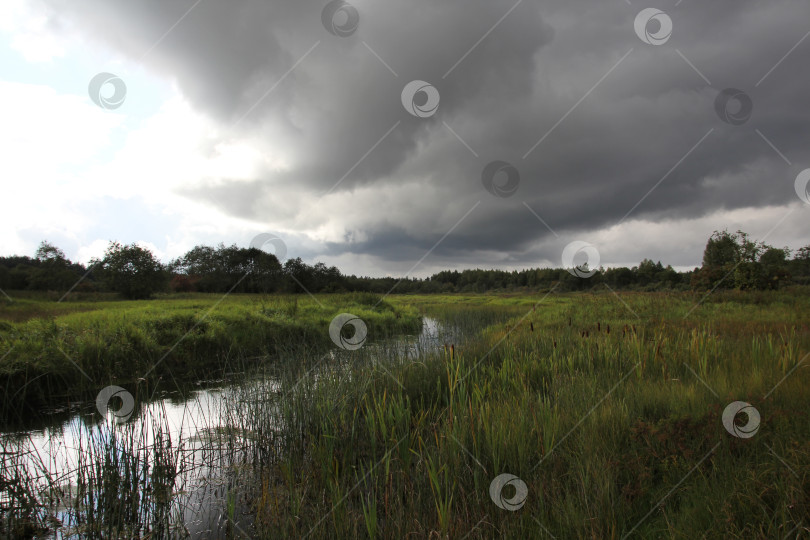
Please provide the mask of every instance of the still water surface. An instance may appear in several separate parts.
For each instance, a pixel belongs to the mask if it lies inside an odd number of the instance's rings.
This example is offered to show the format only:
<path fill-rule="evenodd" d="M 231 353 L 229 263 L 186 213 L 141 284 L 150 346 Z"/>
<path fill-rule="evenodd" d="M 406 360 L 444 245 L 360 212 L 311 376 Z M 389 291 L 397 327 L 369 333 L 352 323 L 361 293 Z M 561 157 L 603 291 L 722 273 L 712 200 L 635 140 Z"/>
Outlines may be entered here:
<path fill-rule="evenodd" d="M 267 406 L 275 411 L 283 398 L 280 381 L 265 372 L 260 375 L 246 375 L 236 380 L 207 383 L 199 390 L 168 391 L 143 402 L 136 402 L 133 413 L 125 422 L 142 447 L 151 449 L 156 438 L 170 441 L 182 462 L 182 471 L 173 484 L 176 495 L 173 513 L 184 526 L 184 533 L 196 537 L 221 537 L 225 535 L 224 523 L 233 531 L 234 526 L 248 534 L 251 524 L 250 512 L 226 520 L 226 500 L 229 490 L 233 492 L 232 477 L 222 472 L 240 458 L 232 453 L 225 459 L 211 460 L 212 449 L 216 453 L 216 429 L 234 425 L 233 416 L 240 414 L 239 401 L 254 392 L 261 392 L 267 396 Z M 122 427 L 111 411 L 104 419 L 98 413 L 95 402 L 82 403 L 72 415 L 41 425 L 0 433 L 0 439 L 16 441 L 31 452 L 30 456 L 68 493 L 77 482 L 76 473 L 81 465 L 88 466 L 85 453 L 89 447 Z M 460 332 L 424 316 L 421 333 L 367 343 L 359 351 L 345 351 L 337 347 L 311 362 L 303 376 L 316 378 L 346 371 L 348 366 L 359 361 L 384 366 L 393 362 L 417 362 L 423 355 L 442 350 L 446 344 L 458 343 Z M 62 510 L 56 517 L 67 522 L 67 514 Z M 294 392 L 297 385 L 293 385 L 285 391 Z M 68 538 L 57 532 L 56 538 Z M 146 460 L 151 459 L 147 450 Z"/>

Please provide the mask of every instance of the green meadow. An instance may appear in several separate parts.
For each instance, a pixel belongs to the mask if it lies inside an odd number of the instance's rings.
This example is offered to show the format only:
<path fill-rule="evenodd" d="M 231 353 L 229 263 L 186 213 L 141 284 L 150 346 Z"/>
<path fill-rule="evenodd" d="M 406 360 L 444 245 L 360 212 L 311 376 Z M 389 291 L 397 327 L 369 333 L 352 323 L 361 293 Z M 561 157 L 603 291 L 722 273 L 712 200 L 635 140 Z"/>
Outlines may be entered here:
<path fill-rule="evenodd" d="M 271 381 L 236 381 L 222 408 L 237 412 L 204 427 L 203 443 L 227 462 L 222 514 L 227 524 L 224 536 L 274 538 L 803 538 L 810 531 L 810 295 L 805 287 L 766 292 L 670 293 L 565 293 L 393 296 L 354 295 L 216 297 L 196 295 L 130 303 L 95 299 L 60 304 L 32 298 L 0 310 L 0 356 L 13 348 L 0 365 L 5 396 L 23 386 L 38 392 L 67 391 L 63 382 L 82 385 L 79 367 L 96 382 L 139 385 L 138 378 L 193 376 L 196 366 L 284 364 Z M 151 441 L 162 449 L 149 458 L 158 462 L 140 477 L 126 471 L 143 470 L 146 457 L 130 421 L 113 436 L 88 447 L 88 460 L 96 464 L 77 481 L 82 496 L 70 504 L 76 530 L 104 532 L 105 537 L 182 536 L 177 515 L 166 510 L 183 495 L 178 486 L 180 441 Z M 322 354 L 333 347 L 327 329 L 333 316 L 350 312 L 367 322 L 370 343 L 348 354 L 348 360 L 308 378 L 302 365 L 306 349 Z M 396 357 L 373 345 L 375 337 L 414 333 L 425 316 L 456 330 L 459 340 L 416 351 L 416 357 Z M 55 484 L 45 488 L 17 473 L 18 492 L 28 494 L 29 508 L 6 514 L 7 525 L 45 531 L 52 501 L 65 494 Z M 726 407 L 739 400 L 748 407 L 724 423 Z M 26 398 L 51 402 L 47 397 L 26 389 Z M 146 376 L 141 373 L 165 355 L 160 365 Z M 504 485 L 492 482 L 502 474 L 511 474 Z M 183 334 L 187 336 L 166 356 L 166 352 Z"/>
<path fill-rule="evenodd" d="M 67 302 L 52 301 L 44 294 L 30 293 L 0 306 L 0 358 L 0 388 L 4 389 L 0 417 L 17 415 L 22 407 L 61 405 L 67 400 L 93 393 L 110 384 L 129 387 L 138 382 L 153 382 L 161 378 L 179 385 L 202 378 L 216 378 L 234 370 L 241 371 L 287 350 L 324 351 L 332 344 L 328 332 L 330 321 L 339 313 L 349 311 L 363 319 L 371 333 L 382 335 L 417 331 L 421 326 L 419 315 L 414 309 L 396 308 L 376 295 L 357 293 L 318 297 L 233 294 L 229 295 L 194 293 L 173 295 L 146 301 L 117 301 L 113 295 L 92 294 Z"/>

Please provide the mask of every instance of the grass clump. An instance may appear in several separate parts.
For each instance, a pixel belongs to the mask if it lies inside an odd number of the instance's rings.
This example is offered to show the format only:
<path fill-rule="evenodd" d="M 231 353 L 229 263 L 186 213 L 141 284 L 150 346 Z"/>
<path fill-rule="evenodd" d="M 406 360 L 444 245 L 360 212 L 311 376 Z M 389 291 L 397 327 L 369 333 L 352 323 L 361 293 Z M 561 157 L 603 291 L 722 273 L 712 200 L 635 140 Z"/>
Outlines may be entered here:
<path fill-rule="evenodd" d="M 395 308 L 375 295 L 356 294 L 312 298 L 295 296 L 211 295 L 199 294 L 183 299 L 161 299 L 137 302 L 105 302 L 89 306 L 78 303 L 54 316 L 40 317 L 40 313 L 50 311 L 51 305 L 42 307 L 32 300 L 28 308 L 37 316 L 18 322 L 3 322 L 0 328 L 0 386 L 5 397 L 0 403 L 0 419 L 19 415 L 23 409 L 57 403 L 90 395 L 108 384 L 133 385 L 137 381 L 154 382 L 161 378 L 173 380 L 194 380 L 207 376 L 222 376 L 235 364 L 243 368 L 252 362 L 278 356 L 280 350 L 290 349 L 327 351 L 332 345 L 328 330 L 331 320 L 339 313 L 349 311 L 364 321 L 368 328 L 370 340 L 421 329 L 421 318 L 414 308 Z M 24 308 L 16 307 L 12 319 L 21 318 Z"/>

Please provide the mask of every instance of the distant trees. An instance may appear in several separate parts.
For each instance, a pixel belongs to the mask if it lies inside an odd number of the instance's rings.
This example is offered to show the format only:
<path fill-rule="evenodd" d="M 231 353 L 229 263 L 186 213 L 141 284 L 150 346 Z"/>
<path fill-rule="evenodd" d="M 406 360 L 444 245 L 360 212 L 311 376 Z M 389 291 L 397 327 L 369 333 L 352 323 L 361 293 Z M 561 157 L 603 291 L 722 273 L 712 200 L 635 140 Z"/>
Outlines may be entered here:
<path fill-rule="evenodd" d="M 35 259 L 39 264 L 30 271 L 29 286 L 34 289 L 45 290 L 68 290 L 77 280 L 77 272 L 62 250 L 46 241 L 42 241 L 35 254 Z"/>
<path fill-rule="evenodd" d="M 79 280 L 86 270 L 84 266 L 68 260 L 62 250 L 46 241 L 42 241 L 33 258 L 25 256 L 0 257 L 0 288 L 7 290 L 41 290 L 66 291 Z"/>
<path fill-rule="evenodd" d="M 494 290 L 547 289 L 555 285 L 558 290 L 586 290 L 605 284 L 614 289 L 634 288 L 647 290 L 668 289 L 688 286 L 688 274 L 679 273 L 670 266 L 665 267 L 660 263 L 645 258 L 637 267 L 600 268 L 589 278 L 578 277 L 563 269 L 532 269 L 516 271 L 486 270 L 443 271 L 431 276 L 419 290 L 421 292 L 483 292 Z M 428 283 L 437 284 L 430 289 L 425 289 Z M 399 291 L 403 288 L 398 286 L 396 290 Z"/>
<path fill-rule="evenodd" d="M 234 245 L 227 247 L 221 244 L 216 248 L 205 246 L 196 246 L 183 256 L 171 262 L 168 267 L 175 277 L 172 282 L 175 291 L 227 292 L 274 292 L 282 289 L 282 267 L 276 257 L 257 248 L 239 248 Z"/>
<path fill-rule="evenodd" d="M 638 267 L 633 268 L 633 273 L 637 283 L 643 287 L 654 285 L 659 285 L 665 288 L 671 288 L 680 283 L 681 283 L 681 276 L 670 266 L 664 267 L 660 261 L 656 262 L 646 258 L 640 262 Z"/>
<path fill-rule="evenodd" d="M 793 258 L 790 262 L 789 267 L 791 270 L 793 280 L 800 284 L 805 284 L 810 285 L 810 244 L 797 250 Z"/>
<path fill-rule="evenodd" d="M 561 268 L 538 268 L 510 271 L 489 269 L 445 270 L 426 278 L 375 278 L 344 275 L 335 267 L 320 262 L 310 265 L 299 258 L 288 259 L 282 264 L 274 255 L 255 248 L 240 248 L 235 245 L 197 246 L 165 266 L 145 247 L 111 242 L 102 259 L 93 261 L 89 268 L 68 260 L 62 250 L 47 241 L 41 243 L 34 258 L 22 256 L 0 257 L 0 288 L 7 290 L 46 290 L 66 292 L 81 280 L 75 291 L 115 291 L 127 298 L 146 298 L 158 292 L 261 293 L 319 293 L 323 292 L 432 293 L 545 290 L 555 287 L 560 291 L 588 290 L 606 285 L 612 289 L 655 290 L 734 288 L 742 290 L 778 288 L 787 284 L 810 284 L 810 245 L 797 249 L 792 258 L 789 248 L 777 248 L 753 240 L 744 232 L 715 231 L 706 243 L 701 267 L 687 272 L 677 272 L 670 266 L 646 258 L 634 267 L 599 268 L 590 279 L 578 277 Z"/>
<path fill-rule="evenodd" d="M 747 233 L 738 230 L 735 234 L 724 230 L 714 232 L 708 241 L 704 251 L 702 267 L 692 275 L 692 286 L 699 289 L 736 288 L 741 290 L 762 289 L 774 289 L 791 282 L 794 274 L 799 277 L 807 277 L 808 269 L 802 265 L 800 257 L 807 253 L 807 248 L 802 248 L 798 251 L 796 261 L 790 261 L 790 250 L 786 248 L 775 248 L 764 243 L 753 241 Z"/>
<path fill-rule="evenodd" d="M 135 244 L 123 245 L 117 242 L 111 242 L 101 260 L 95 260 L 90 262 L 95 267 L 94 271 L 110 291 L 116 292 L 129 299 L 145 299 L 151 297 L 155 293 L 164 291 L 168 283 L 169 274 L 160 262 L 149 250 Z"/>
<path fill-rule="evenodd" d="M 691 284 L 694 289 L 710 289 L 714 288 L 731 274 L 739 258 L 739 251 L 736 237 L 725 231 L 720 232 L 715 231 L 709 239 L 704 250 L 701 268 L 692 275 Z"/>
<path fill-rule="evenodd" d="M 626 288 L 634 284 L 636 277 L 633 271 L 626 267 L 619 267 L 605 270 L 604 273 L 604 282 L 614 288 Z"/>
<path fill-rule="evenodd" d="M 359 283 L 354 289 L 347 283 L 347 279 L 335 266 L 329 267 L 320 262 L 310 266 L 300 258 L 289 259 L 282 265 L 274 255 L 255 248 L 241 248 L 221 244 L 217 247 L 197 246 L 168 265 L 174 275 L 172 286 L 174 290 L 212 292 L 268 293 L 277 292 L 299 293 L 310 292 L 335 292 L 353 290 L 362 290 Z"/>
<path fill-rule="evenodd" d="M 738 260 L 739 248 L 736 236 L 731 234 L 724 230 L 721 232 L 715 231 L 708 240 L 704 252 L 702 262 L 702 267 L 724 267 L 735 264 Z"/>
<path fill-rule="evenodd" d="M 767 288 L 778 288 L 784 284 L 789 283 L 792 277 L 789 264 L 790 250 L 786 248 L 771 248 L 765 250 L 760 256 L 759 262 L 762 266 L 765 280 L 763 283 Z"/>

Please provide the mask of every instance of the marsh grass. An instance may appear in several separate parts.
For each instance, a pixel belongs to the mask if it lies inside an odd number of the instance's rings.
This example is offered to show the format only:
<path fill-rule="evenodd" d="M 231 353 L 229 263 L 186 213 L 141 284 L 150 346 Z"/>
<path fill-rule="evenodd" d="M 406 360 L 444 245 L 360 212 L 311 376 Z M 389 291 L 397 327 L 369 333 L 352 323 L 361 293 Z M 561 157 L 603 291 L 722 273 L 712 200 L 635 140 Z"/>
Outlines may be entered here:
<path fill-rule="evenodd" d="M 305 359 L 293 349 L 284 349 L 262 375 L 236 383 L 209 416 L 193 454 L 207 466 L 200 474 L 228 486 L 227 495 L 205 503 L 221 510 L 227 525 L 224 535 L 270 538 L 406 538 L 623 538 L 791 538 L 807 535 L 810 522 L 810 394 L 807 390 L 810 361 L 810 297 L 803 291 L 719 295 L 692 309 L 701 298 L 691 293 L 605 293 L 596 294 L 517 296 L 404 296 L 387 298 L 394 312 L 422 312 L 452 327 L 453 355 L 440 343 L 404 352 L 388 345 Z M 118 523 L 130 535 L 134 521 L 169 535 L 167 514 L 153 511 L 137 514 L 133 489 L 118 489 L 118 498 L 104 498 L 108 486 L 140 486 L 155 501 L 138 460 L 117 460 L 101 445 L 92 459 L 134 472 L 104 483 L 105 467 L 96 467 L 95 497 L 83 501 L 106 501 L 93 524 Z M 732 437 L 719 419 L 727 403 L 739 400 L 753 404 L 763 416 L 759 432 L 749 440 Z M 500 473 L 513 473 L 527 484 L 528 496 L 523 507 L 513 513 L 495 506 L 489 495 L 490 482 Z M 176 465 L 161 476 L 165 487 L 183 467 L 174 439 L 162 460 Z M 285 300 L 271 306 L 285 317 L 303 317 L 308 306 Z"/>
<path fill-rule="evenodd" d="M 57 503 L 59 493 L 41 457 L 26 441 L 2 438 L 0 444 L 0 534 L 4 538 L 26 538 L 45 533 L 52 524 L 52 515 L 49 510 Z"/>
<path fill-rule="evenodd" d="M 109 538 L 170 537 L 175 527 L 175 480 L 184 472 L 183 443 L 171 439 L 164 416 L 157 410 L 143 422 L 118 425 L 104 421 L 89 426 L 77 421 L 68 427 L 77 446 L 70 453 L 45 454 L 27 437 L 17 437 L 9 433 L 2 437 L 2 446 L 6 459 L 0 478 L 0 496 L 6 504 L 0 506 L 0 535 L 5 538 L 48 537 L 58 530 L 64 538 L 90 537 Z"/>
<path fill-rule="evenodd" d="M 112 427 L 104 423 L 97 429 L 92 429 L 87 437 L 78 437 L 79 446 L 76 464 L 69 468 L 76 483 L 71 485 L 63 518 L 68 534 L 72 531 L 89 536 L 101 536 L 110 538 L 147 536 L 168 537 L 172 529 L 172 504 L 176 478 L 184 472 L 183 443 L 172 440 L 162 415 L 159 411 L 144 422 Z"/>
<path fill-rule="evenodd" d="M 318 391 L 308 395 L 291 416 L 311 421 L 296 426 L 297 443 L 264 467 L 267 480 L 257 498 L 257 529 L 263 536 L 360 537 L 540 538 L 550 533 L 559 538 L 661 537 L 766 538 L 801 535 L 810 521 L 810 462 L 807 367 L 799 363 L 810 350 L 807 296 L 773 293 L 751 300 L 731 294 L 689 312 L 699 299 L 690 294 L 622 294 L 620 299 L 608 292 L 571 296 L 551 296 L 531 310 L 540 297 L 498 299 L 494 297 L 405 297 L 397 298 L 447 322 L 456 310 L 461 325 L 482 329 L 479 338 L 457 346 L 454 358 L 441 349 L 424 353 L 416 363 L 320 380 Z M 751 439 L 735 439 L 724 429 L 719 418 L 725 406 L 736 399 L 750 402 L 763 414 L 760 432 Z M 529 493 L 525 506 L 515 513 L 499 509 L 489 498 L 489 482 L 505 471 L 527 482 Z M 273 483 L 307 497 L 266 503 Z M 278 469 L 299 471 L 295 479 L 273 472 Z"/>
<path fill-rule="evenodd" d="M 108 384 L 131 385 L 141 379 L 148 383 L 162 378 L 182 381 L 197 380 L 207 373 L 222 373 L 224 366 L 237 362 L 242 369 L 252 360 L 258 362 L 271 358 L 292 347 L 326 351 L 332 346 L 327 329 L 332 318 L 340 312 L 351 312 L 364 320 L 371 335 L 381 338 L 399 333 L 417 331 L 422 324 L 415 309 L 395 308 L 375 295 L 356 293 L 321 297 L 317 300 L 295 296 L 197 295 L 187 298 L 132 302 L 115 302 L 60 304 L 29 300 L 32 308 L 65 310 L 54 316 L 32 318 L 16 323 L 0 322 L 0 386 L 3 390 L 0 402 L 0 420 L 8 420 L 21 415 L 24 411 L 49 405 L 62 406 L 67 402 L 88 398 Z"/>

